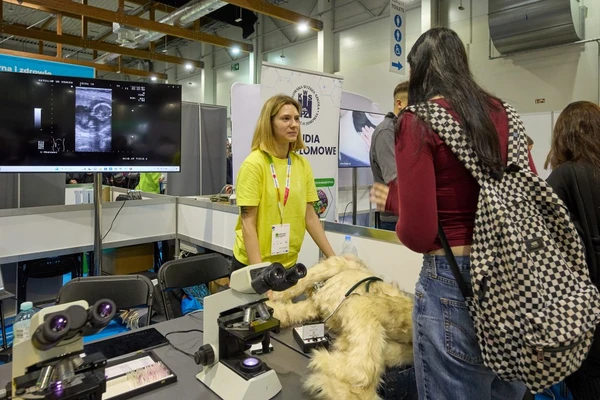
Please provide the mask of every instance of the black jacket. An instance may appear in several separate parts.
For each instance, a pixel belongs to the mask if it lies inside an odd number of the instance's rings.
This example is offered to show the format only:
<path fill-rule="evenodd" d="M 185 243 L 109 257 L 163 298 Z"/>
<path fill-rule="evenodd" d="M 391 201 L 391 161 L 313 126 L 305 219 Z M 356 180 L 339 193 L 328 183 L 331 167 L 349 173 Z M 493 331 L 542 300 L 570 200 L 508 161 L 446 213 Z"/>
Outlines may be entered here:
<path fill-rule="evenodd" d="M 566 162 L 562 164 L 551 173 L 547 180 L 558 195 L 565 203 L 571 214 L 573 220 L 585 247 L 586 260 L 588 265 L 592 282 L 600 288 L 599 270 L 600 264 L 600 171 L 596 171 L 590 164 Z M 590 352 L 590 356 L 600 360 L 600 326 L 597 326 L 594 343 Z"/>

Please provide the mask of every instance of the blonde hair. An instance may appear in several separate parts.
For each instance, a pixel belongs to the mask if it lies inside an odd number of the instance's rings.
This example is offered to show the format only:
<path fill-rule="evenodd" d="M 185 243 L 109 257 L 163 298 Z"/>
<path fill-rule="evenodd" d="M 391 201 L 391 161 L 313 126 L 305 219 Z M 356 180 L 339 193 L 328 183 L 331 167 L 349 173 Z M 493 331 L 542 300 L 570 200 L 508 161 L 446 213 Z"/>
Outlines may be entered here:
<path fill-rule="evenodd" d="M 254 133 L 251 149 L 263 151 L 273 155 L 275 154 L 275 141 L 272 123 L 274 118 L 279 112 L 284 105 L 293 105 L 300 114 L 300 103 L 291 97 L 286 95 L 277 95 L 268 99 L 263 106 Z M 292 152 L 300 150 L 306 147 L 303 141 L 300 126 L 298 128 L 298 135 L 296 141 L 290 144 L 289 151 Z"/>

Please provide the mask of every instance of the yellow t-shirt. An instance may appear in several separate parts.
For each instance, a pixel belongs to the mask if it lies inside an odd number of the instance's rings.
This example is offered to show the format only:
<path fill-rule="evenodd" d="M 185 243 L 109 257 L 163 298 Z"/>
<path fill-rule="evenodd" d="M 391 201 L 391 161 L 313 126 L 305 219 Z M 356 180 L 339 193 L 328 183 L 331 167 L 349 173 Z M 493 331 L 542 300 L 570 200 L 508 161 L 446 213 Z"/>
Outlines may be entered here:
<path fill-rule="evenodd" d="M 271 244 L 272 226 L 281 223 L 278 199 L 270 168 L 270 162 L 267 155 L 259 150 L 254 150 L 245 160 L 240 168 L 236 182 L 236 198 L 238 206 L 258 206 L 257 229 L 260 251 L 263 262 L 278 262 L 287 267 L 293 266 L 296 262 L 304 238 L 306 226 L 306 211 L 307 203 L 317 201 L 318 197 L 311 167 L 305 158 L 295 153 L 291 153 L 291 171 L 289 196 L 284 211 L 283 223 L 290 223 L 290 246 L 289 253 L 271 256 Z M 234 257 L 243 264 L 250 264 L 243 239 L 241 220 L 239 216 L 236 228 L 236 239 L 234 247 Z M 287 159 L 272 158 L 280 188 L 280 198 L 283 203 L 287 170 Z"/>

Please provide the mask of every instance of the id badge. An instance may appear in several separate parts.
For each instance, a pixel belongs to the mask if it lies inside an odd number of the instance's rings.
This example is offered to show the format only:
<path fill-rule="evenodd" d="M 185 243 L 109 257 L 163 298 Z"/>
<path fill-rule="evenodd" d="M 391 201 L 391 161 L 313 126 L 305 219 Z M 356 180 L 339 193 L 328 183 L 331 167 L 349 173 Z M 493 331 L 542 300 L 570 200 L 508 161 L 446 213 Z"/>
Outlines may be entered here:
<path fill-rule="evenodd" d="M 271 255 L 277 255 L 290 253 L 289 252 L 290 224 L 278 224 L 272 226 L 272 240 Z"/>

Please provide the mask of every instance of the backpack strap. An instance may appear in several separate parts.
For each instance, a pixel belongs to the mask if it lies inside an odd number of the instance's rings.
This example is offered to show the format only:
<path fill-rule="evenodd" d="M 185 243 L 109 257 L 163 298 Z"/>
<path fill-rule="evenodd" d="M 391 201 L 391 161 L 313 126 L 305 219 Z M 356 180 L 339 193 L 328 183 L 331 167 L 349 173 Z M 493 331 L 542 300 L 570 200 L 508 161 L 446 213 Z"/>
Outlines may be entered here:
<path fill-rule="evenodd" d="M 445 108 L 434 102 L 428 102 L 408 107 L 404 110 L 415 114 L 434 130 L 481 186 L 483 182 L 491 177 L 491 173 L 487 168 L 483 169 L 470 141 L 466 136 L 462 127 Z M 529 161 L 527 147 L 527 142 L 524 125 L 520 117 L 513 107 L 507 103 L 503 103 L 507 116 L 509 133 L 508 138 L 507 166 L 514 164 L 525 170 L 529 170 Z"/>
<path fill-rule="evenodd" d="M 469 139 L 463 133 L 463 129 L 460 124 L 445 108 L 434 102 L 428 102 L 407 107 L 404 112 L 412 112 L 425 122 L 442 140 L 446 144 L 465 167 L 477 181 L 481 186 L 484 181 L 490 177 L 489 171 L 482 170 L 480 161 L 471 144 Z"/>
<path fill-rule="evenodd" d="M 507 166 L 508 167 L 513 164 L 518 166 L 524 170 L 529 170 L 529 156 L 527 146 L 526 131 L 523 123 L 520 117 L 513 107 L 506 103 L 502 103 L 506 111 L 508 122 L 508 143 Z"/>
<path fill-rule="evenodd" d="M 446 257 L 451 269 L 458 286 L 465 300 L 473 297 L 473 292 L 472 287 L 468 285 L 461 274 L 455 257 L 451 250 L 450 246 L 442 226 L 438 219 L 438 234 L 440 238 Z"/>

